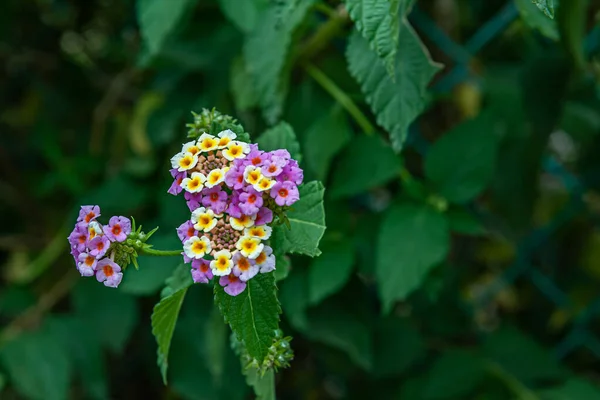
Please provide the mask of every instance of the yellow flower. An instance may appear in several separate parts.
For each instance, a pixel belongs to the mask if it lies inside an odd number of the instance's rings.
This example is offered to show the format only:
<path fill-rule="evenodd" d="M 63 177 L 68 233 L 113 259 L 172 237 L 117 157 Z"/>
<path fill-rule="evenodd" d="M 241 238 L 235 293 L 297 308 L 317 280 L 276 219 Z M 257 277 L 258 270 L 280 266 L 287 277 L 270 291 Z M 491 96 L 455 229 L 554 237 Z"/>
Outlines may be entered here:
<path fill-rule="evenodd" d="M 256 184 L 253 184 L 253 187 L 256 191 L 261 192 L 271 189 L 274 185 L 275 181 L 271 179 L 266 177 L 262 177 Z"/>
<path fill-rule="evenodd" d="M 200 149 L 202 152 L 206 152 L 211 151 L 217 149 L 219 141 L 213 136 L 205 133 L 200 136 L 200 137 L 198 141 L 198 145 Z"/>
<path fill-rule="evenodd" d="M 233 132 L 231 130 L 227 129 L 227 130 L 223 131 L 218 134 L 219 139 L 218 148 L 221 149 L 227 147 L 228 144 L 238 136 Z"/>
<path fill-rule="evenodd" d="M 248 144 L 246 143 L 236 141 L 232 141 L 228 144 L 227 149 L 223 150 L 223 155 L 227 160 L 231 161 L 237 158 L 242 158 L 250 151 Z"/>
<path fill-rule="evenodd" d="M 210 266 L 212 271 L 214 275 L 218 276 L 222 276 L 227 275 L 231 272 L 233 266 L 232 257 L 231 253 L 227 250 L 222 250 L 214 254 L 214 259 L 210 262 Z"/>
<path fill-rule="evenodd" d="M 247 236 L 257 238 L 262 240 L 266 240 L 270 238 L 272 232 L 272 228 L 266 225 L 262 225 L 260 226 L 255 226 L 248 228 L 247 227 L 244 231 L 244 235 Z"/>
<path fill-rule="evenodd" d="M 193 155 L 197 155 L 200 151 L 200 149 L 195 141 L 191 141 L 191 142 L 186 143 L 183 145 L 182 152 L 185 153 L 190 153 Z"/>
<path fill-rule="evenodd" d="M 185 190 L 191 193 L 195 193 L 199 192 L 204 188 L 204 184 L 207 179 L 205 175 L 199 172 L 192 172 L 191 177 L 187 177 L 182 180 L 180 186 Z"/>
<path fill-rule="evenodd" d="M 202 258 L 203 256 L 211 251 L 211 247 L 210 242 L 206 236 L 199 237 L 197 236 L 193 236 L 186 240 L 183 247 L 186 255 L 191 258 L 198 259 Z"/>
<path fill-rule="evenodd" d="M 241 231 L 254 225 L 254 221 L 256 218 L 256 216 L 253 216 L 243 215 L 239 218 L 230 217 L 229 222 L 232 228 L 236 230 Z"/>
<path fill-rule="evenodd" d="M 220 169 L 215 169 L 210 172 L 207 177 L 206 183 L 206 187 L 211 188 L 214 186 L 219 184 L 224 181 L 225 177 L 225 173 Z"/>
<path fill-rule="evenodd" d="M 198 161 L 198 154 L 193 154 L 189 152 L 182 152 L 175 155 L 171 160 L 173 168 L 177 168 L 180 172 L 189 170 L 195 167 Z"/>
<path fill-rule="evenodd" d="M 208 209 L 201 207 L 193 211 L 191 219 L 194 224 L 194 229 L 205 232 L 209 232 L 215 227 L 217 223 L 217 219 L 212 209 Z"/>
<path fill-rule="evenodd" d="M 246 182 L 252 185 L 258 183 L 263 176 L 260 167 L 250 166 L 246 166 L 245 170 L 243 175 Z"/>
<path fill-rule="evenodd" d="M 103 231 L 101 225 L 96 221 L 91 221 L 88 226 L 88 240 L 92 241 L 91 240 L 95 237 L 98 236 L 103 235 Z"/>
<path fill-rule="evenodd" d="M 265 245 L 261 243 L 260 239 L 255 238 L 246 236 L 242 236 L 236 244 L 236 248 L 239 250 L 242 255 L 250 259 L 255 259 L 262 251 Z"/>

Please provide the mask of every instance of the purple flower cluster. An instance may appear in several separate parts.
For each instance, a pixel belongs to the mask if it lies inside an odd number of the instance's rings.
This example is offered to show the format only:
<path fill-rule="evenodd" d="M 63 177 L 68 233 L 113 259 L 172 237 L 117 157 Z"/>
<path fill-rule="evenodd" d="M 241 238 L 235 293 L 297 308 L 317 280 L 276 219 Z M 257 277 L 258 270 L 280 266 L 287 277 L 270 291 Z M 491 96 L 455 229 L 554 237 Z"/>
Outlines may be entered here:
<path fill-rule="evenodd" d="M 71 248 L 71 253 L 81 275 L 86 277 L 95 276 L 98 281 L 109 287 L 117 287 L 122 279 L 121 267 L 114 262 L 114 252 L 110 250 L 113 243 L 124 242 L 131 231 L 131 222 L 128 218 L 121 216 L 114 216 L 110 218 L 108 225 L 102 225 L 96 220 L 100 215 L 100 206 L 82 206 L 75 226 L 68 238 Z"/>

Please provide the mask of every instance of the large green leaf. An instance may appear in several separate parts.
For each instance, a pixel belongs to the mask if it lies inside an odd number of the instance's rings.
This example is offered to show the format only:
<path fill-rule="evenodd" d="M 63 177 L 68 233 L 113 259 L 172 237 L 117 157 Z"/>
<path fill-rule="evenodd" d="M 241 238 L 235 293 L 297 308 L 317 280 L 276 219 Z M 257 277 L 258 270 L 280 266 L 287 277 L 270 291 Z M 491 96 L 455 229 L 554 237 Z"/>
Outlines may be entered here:
<path fill-rule="evenodd" d="M 154 308 L 151 319 L 152 323 L 152 332 L 156 339 L 158 345 L 157 356 L 157 363 L 161 371 L 163 381 L 166 385 L 167 379 L 168 357 L 171 341 L 180 310 L 187 291 L 188 287 L 184 287 L 176 292 L 162 299 Z"/>
<path fill-rule="evenodd" d="M 236 336 L 246 348 L 250 356 L 262 363 L 268 352 L 269 348 L 273 342 L 278 325 L 281 309 L 277 298 L 275 281 L 273 273 L 259 274 L 252 279 L 248 281 L 246 289 L 240 294 L 236 296 L 231 296 L 225 292 L 221 285 L 214 285 L 215 295 L 215 300 L 222 314 Z"/>
<path fill-rule="evenodd" d="M 395 80 L 391 78 L 375 52 L 370 49 L 368 41 L 355 31 L 350 38 L 347 50 L 348 67 L 350 72 L 359 83 L 368 103 L 376 116 L 377 122 L 389 132 L 393 148 L 397 151 L 401 150 L 407 134 L 408 127 L 426 107 L 427 86 L 440 67 L 432 61 L 428 52 L 410 25 L 405 20 L 401 25 L 399 37 L 399 50 L 396 55 Z"/>
<path fill-rule="evenodd" d="M 386 183 L 399 175 L 401 165 L 400 160 L 389 146 L 384 143 L 379 137 L 362 135 L 354 138 L 342 152 L 333 172 L 331 188 L 333 197 L 353 196 Z"/>
<path fill-rule="evenodd" d="M 584 51 L 584 47 L 587 21 L 588 17 L 588 1 L 584 0 L 566 0 L 560 3 L 557 15 L 558 26 L 562 42 L 564 46 L 570 54 L 576 66 L 580 69 L 584 69 L 586 63 Z M 543 0 L 538 0 L 541 2 L 547 2 Z M 549 3 L 553 0 L 547 0 Z"/>
<path fill-rule="evenodd" d="M 422 356 L 425 352 L 423 340 L 416 329 L 409 324 L 407 320 L 389 316 L 379 321 L 375 329 L 374 344 L 374 373 L 379 377 L 384 377 L 393 376 L 402 373 Z"/>
<path fill-rule="evenodd" d="M 20 335 L 15 339 L 4 344 L 0 352 L 0 361 L 16 390 L 25 397 L 32 400 L 60 400 L 67 399 L 69 391 L 71 366 L 67 349 L 61 345 L 59 338 L 54 335 L 51 330 L 45 328 L 36 332 L 27 332 Z"/>
<path fill-rule="evenodd" d="M 540 394 L 542 400 L 569 400 L 600 399 L 600 388 L 583 379 L 573 378 L 568 380 L 563 385 L 550 389 L 543 390 Z"/>
<path fill-rule="evenodd" d="M 437 359 L 429 371 L 428 376 L 428 383 L 423 392 L 424 398 L 433 400 L 437 399 L 460 398 L 471 398 L 470 394 L 481 382 L 485 376 L 484 361 L 473 353 L 461 350 L 452 350 L 444 353 Z"/>
<path fill-rule="evenodd" d="M 252 80 L 247 68 L 247 64 L 243 57 L 237 57 L 232 64 L 230 75 L 230 86 L 235 106 L 238 111 L 245 111 L 257 105 L 258 101 Z"/>
<path fill-rule="evenodd" d="M 323 235 L 326 228 L 325 223 L 325 213 L 323 203 L 324 188 L 322 183 L 317 181 L 312 181 L 299 187 L 300 199 L 293 205 L 291 210 L 287 214 L 291 229 L 284 226 L 275 227 L 272 241 L 274 248 L 277 253 L 295 253 L 308 255 L 312 257 L 317 256 L 321 253 L 318 247 L 320 240 Z"/>
<path fill-rule="evenodd" d="M 303 19 L 308 9 L 312 4 L 314 0 L 298 0 L 296 6 L 287 13 L 281 15 L 280 10 L 277 4 L 271 4 L 259 17 L 260 22 L 248 36 L 244 46 L 244 54 L 247 64 L 248 70 L 253 78 L 257 94 L 265 119 L 270 123 L 274 123 L 280 116 L 286 91 L 288 70 L 284 73 L 286 59 L 291 42 L 293 32 Z"/>
<path fill-rule="evenodd" d="M 370 46 L 382 60 L 389 75 L 393 78 L 395 77 L 395 61 L 398 43 L 401 20 L 398 16 L 399 1 L 377 0 L 345 0 L 346 6 L 351 19 L 354 21 L 358 30 L 365 39 L 368 40 Z"/>
<path fill-rule="evenodd" d="M 268 3 L 268 0 L 246 0 L 242 1 L 236 0 L 218 0 L 219 4 L 222 11 L 231 22 L 244 33 L 248 33 L 252 31 L 258 22 L 260 14 Z"/>
<path fill-rule="evenodd" d="M 325 180 L 333 158 L 352 138 L 352 133 L 345 114 L 342 112 L 341 108 L 335 107 L 329 112 L 320 117 L 309 127 L 304 136 L 304 154 L 305 162 L 308 168 L 314 175 L 316 179 Z"/>
<path fill-rule="evenodd" d="M 477 118 L 461 124 L 446 134 L 433 145 L 427 155 L 425 163 L 425 174 L 435 185 L 440 194 L 452 202 L 462 203 L 470 200 L 484 189 L 493 176 L 496 159 L 497 142 L 498 140 L 495 134 L 490 128 L 492 124 L 487 114 L 483 114 Z"/>
<path fill-rule="evenodd" d="M 533 4 L 534 4 L 548 17 L 552 19 L 554 18 L 554 0 L 531 0 Z"/>
<path fill-rule="evenodd" d="M 290 125 L 285 122 L 280 122 L 280 123 L 262 133 L 256 140 L 256 142 L 261 150 L 267 151 L 271 151 L 279 149 L 285 149 L 289 151 L 292 158 L 296 159 L 299 163 L 301 160 L 300 146 L 293 129 Z"/>
<path fill-rule="evenodd" d="M 548 18 L 541 10 L 533 4 L 531 0 L 515 0 L 516 6 L 524 22 L 533 29 L 536 29 L 545 36 L 555 41 L 559 39 L 558 28 L 555 20 Z"/>
<path fill-rule="evenodd" d="M 183 16 L 190 10 L 197 0 L 172 0 L 168 1 L 160 0 L 137 0 L 137 17 L 140 27 L 141 33 L 151 53 L 157 53 L 161 48 L 171 33 L 173 33 Z"/>
<path fill-rule="evenodd" d="M 309 301 L 312 304 L 316 304 L 328 296 L 336 292 L 342 288 L 350 278 L 354 261 L 354 250 L 353 243 L 345 237 L 341 240 L 337 241 L 325 241 L 322 247 L 323 253 L 310 264 L 308 277 Z"/>
<path fill-rule="evenodd" d="M 245 371 L 246 379 L 247 384 L 253 387 L 254 391 L 256 395 L 256 400 L 276 400 L 275 385 L 275 373 L 273 369 L 269 369 L 262 377 L 256 368 L 250 368 Z"/>
<path fill-rule="evenodd" d="M 421 205 L 402 204 L 394 207 L 384 217 L 378 238 L 377 251 L 376 275 L 381 298 L 385 312 L 389 311 L 394 301 L 404 299 L 421 285 L 431 268 L 444 259 L 449 247 L 449 239 L 448 224 L 444 216 L 427 206 Z"/>

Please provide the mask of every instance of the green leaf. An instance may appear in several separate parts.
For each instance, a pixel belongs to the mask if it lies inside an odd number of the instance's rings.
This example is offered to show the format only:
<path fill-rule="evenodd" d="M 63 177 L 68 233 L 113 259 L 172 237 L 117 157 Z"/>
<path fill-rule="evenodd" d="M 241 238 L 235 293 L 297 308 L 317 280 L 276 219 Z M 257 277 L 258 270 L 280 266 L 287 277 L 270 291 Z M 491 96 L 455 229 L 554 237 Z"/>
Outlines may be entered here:
<path fill-rule="evenodd" d="M 541 8 L 536 7 L 531 0 L 515 0 L 516 6 L 523 20 L 530 28 L 538 30 L 545 36 L 555 41 L 559 40 L 558 28 L 555 20 L 548 18 L 541 10 Z"/>
<path fill-rule="evenodd" d="M 285 67 L 286 57 L 291 44 L 292 34 L 301 21 L 314 0 L 299 0 L 291 12 L 281 16 L 277 4 L 271 4 L 259 18 L 260 22 L 248 36 L 243 48 L 248 70 L 253 78 L 257 94 L 265 119 L 272 125 L 280 116 L 286 91 L 289 72 Z"/>
<path fill-rule="evenodd" d="M 247 110 L 257 105 L 258 101 L 253 83 L 253 82 L 247 68 L 246 63 L 243 57 L 239 57 L 234 60 L 231 68 L 230 83 L 231 90 L 236 108 L 239 111 Z"/>
<path fill-rule="evenodd" d="M 152 332 L 156 339 L 158 345 L 157 354 L 157 363 L 161 371 L 163 381 L 166 386 L 167 380 L 168 357 L 171 341 L 180 310 L 188 288 L 186 287 L 162 299 L 154 308 L 151 319 L 152 323 Z"/>
<path fill-rule="evenodd" d="M 170 277 L 167 278 L 164 282 L 166 286 L 165 286 L 161 292 L 161 298 L 163 298 L 172 295 L 172 294 L 190 286 L 194 283 L 190 272 L 191 268 L 189 264 L 180 263 L 173 271 Z"/>
<path fill-rule="evenodd" d="M 575 378 L 571 378 L 562 385 L 551 389 L 544 390 L 540 393 L 542 400 L 572 400 L 595 399 L 600 398 L 600 388 L 583 379 Z"/>
<path fill-rule="evenodd" d="M 325 298 L 341 289 L 350 278 L 354 261 L 354 248 L 352 242 L 347 240 L 333 241 L 323 243 L 322 249 L 323 253 L 310 264 L 308 277 L 309 301 L 310 304 L 317 304 Z"/>
<path fill-rule="evenodd" d="M 465 210 L 456 208 L 458 209 L 449 209 L 446 213 L 451 231 L 467 235 L 471 235 L 475 236 L 484 234 L 486 230 L 482 223 L 478 220 L 469 212 Z"/>
<path fill-rule="evenodd" d="M 358 30 L 364 38 L 368 41 L 371 48 L 381 59 L 390 77 L 395 78 L 395 62 L 400 30 L 400 18 L 398 18 L 399 5 L 399 1 L 363 0 L 344 0 L 351 19 L 354 21 Z"/>
<path fill-rule="evenodd" d="M 197 0 L 171 0 L 167 2 L 159 0 L 137 0 L 137 17 L 142 36 L 148 46 L 151 53 L 158 53 L 161 49 L 166 40 L 174 31 L 183 17 L 195 4 Z"/>
<path fill-rule="evenodd" d="M 566 0 L 560 3 L 557 15 L 557 21 L 562 43 L 570 55 L 575 65 L 581 70 L 585 69 L 586 65 L 584 50 L 585 37 L 588 14 L 588 2 L 585 0 Z M 540 0 L 541 3 L 546 1 Z M 553 0 L 547 0 L 550 2 Z"/>
<path fill-rule="evenodd" d="M 379 321 L 376 328 L 374 338 L 374 372 L 377 377 L 386 377 L 396 375 L 402 373 L 419 359 L 425 352 L 423 340 L 416 329 L 409 324 L 406 319 L 402 319 L 394 317 L 388 317 Z"/>
<path fill-rule="evenodd" d="M 486 355 L 494 360 L 506 371 L 525 383 L 541 380 L 559 379 L 565 375 L 565 371 L 553 355 L 532 339 L 526 336 L 514 328 L 510 327 L 499 330 L 490 335 L 484 344 L 483 348 Z"/>
<path fill-rule="evenodd" d="M 531 0 L 533 4 L 534 4 L 548 17 L 552 19 L 554 18 L 554 3 L 553 5 L 554 0 Z"/>
<path fill-rule="evenodd" d="M 63 400 L 69 398 L 69 391 L 71 366 L 67 350 L 61 343 L 58 337 L 53 334 L 51 330 L 45 328 L 39 331 L 20 334 L 17 338 L 3 345 L 0 351 L 0 361 L 3 366 L 16 390 L 25 397 L 32 400 Z"/>
<path fill-rule="evenodd" d="M 274 231 L 271 241 L 276 252 L 281 253 L 295 253 L 307 255 L 312 257 L 317 256 L 322 253 L 318 248 L 320 240 L 323 235 L 326 228 L 325 223 L 325 213 L 323 203 L 324 188 L 321 182 L 313 181 L 299 186 L 300 198 L 292 207 L 287 214 L 291 229 L 284 226 L 277 226 Z"/>
<path fill-rule="evenodd" d="M 285 122 L 280 122 L 280 123 L 262 133 L 256 140 L 256 142 L 261 150 L 266 151 L 271 151 L 279 149 L 285 149 L 289 151 L 292 158 L 300 162 L 302 158 L 299 144 L 293 129 L 290 125 Z"/>
<path fill-rule="evenodd" d="M 437 359 L 429 371 L 428 376 L 428 382 L 423 393 L 425 399 L 470 398 L 470 394 L 481 382 L 485 376 L 485 366 L 483 360 L 470 352 L 462 350 L 452 350 L 444 353 Z"/>
<path fill-rule="evenodd" d="M 444 216 L 424 205 L 400 204 L 392 208 L 383 219 L 378 239 L 377 252 L 376 275 L 384 312 L 389 312 L 394 301 L 404 299 L 421 285 L 432 267 L 443 260 L 449 249 L 449 239 L 448 224 Z"/>
<path fill-rule="evenodd" d="M 123 281 L 119 286 L 118 290 L 122 292 L 139 296 L 146 296 L 151 295 L 159 291 L 164 284 L 166 279 L 172 274 L 180 262 L 172 259 L 166 259 L 162 257 L 141 256 L 137 259 L 141 269 L 130 268 L 124 276 Z"/>
<path fill-rule="evenodd" d="M 331 111 L 325 114 L 314 122 L 307 130 L 304 137 L 305 161 L 308 168 L 313 172 L 316 179 L 325 180 L 331 163 L 333 158 L 352 138 L 352 132 L 347 120 L 346 116 L 339 107 L 334 107 Z"/>
<path fill-rule="evenodd" d="M 272 345 L 278 325 L 281 309 L 277 298 L 275 281 L 273 273 L 259 274 L 252 279 L 248 281 L 246 289 L 240 294 L 236 296 L 231 296 L 226 293 L 221 285 L 214 285 L 215 295 L 215 300 L 222 314 L 236 336 L 246 348 L 250 356 L 262 363 L 268 353 L 268 349 Z"/>
<path fill-rule="evenodd" d="M 264 9 L 268 3 L 268 0 L 247 0 L 243 1 L 235 0 L 218 0 L 220 7 L 225 16 L 239 29 L 244 33 L 248 33 L 252 31 L 258 22 L 260 14 Z"/>
<path fill-rule="evenodd" d="M 401 150 L 407 134 L 408 127 L 426 107 L 427 99 L 427 85 L 441 67 L 432 61 L 428 52 L 410 25 L 405 20 L 401 25 L 399 37 L 399 50 L 396 56 L 395 80 L 392 80 L 374 52 L 369 47 L 369 43 L 356 32 L 351 35 L 347 49 L 348 68 L 353 77 L 358 81 L 368 103 L 376 116 L 377 123 L 386 129 L 390 135 L 393 148 L 397 152 Z"/>
<path fill-rule="evenodd" d="M 308 307 L 308 274 L 305 268 L 295 268 L 281 284 L 280 295 L 281 304 L 286 318 L 295 329 L 303 332 L 308 329 L 308 321 L 306 315 L 306 310 Z"/>
<path fill-rule="evenodd" d="M 274 272 L 275 280 L 278 281 L 285 279 L 288 275 L 290 271 L 291 267 L 291 262 L 290 257 L 282 253 L 276 255 L 276 260 L 277 264 Z"/>
<path fill-rule="evenodd" d="M 463 123 L 456 127 L 436 141 L 429 151 L 425 161 L 425 174 L 435 185 L 440 194 L 451 202 L 462 203 L 469 201 L 480 193 L 487 185 L 493 176 L 496 159 L 497 145 L 497 137 L 490 130 L 491 123 L 486 113 L 476 118 Z M 460 157 L 455 156 L 460 153 Z"/>
<path fill-rule="evenodd" d="M 269 369 L 262 377 L 256 368 L 248 368 L 245 372 L 247 384 L 254 388 L 254 392 L 257 400 L 276 400 L 275 385 L 275 374 L 273 369 Z"/>
<path fill-rule="evenodd" d="M 380 137 L 360 135 L 354 138 L 341 154 L 333 172 L 331 188 L 332 196 L 336 198 L 356 195 L 373 188 L 385 184 L 399 175 L 401 165 L 400 160 L 389 146 L 384 143 Z"/>
<path fill-rule="evenodd" d="M 76 316 L 91 328 L 90 333 L 96 340 L 102 343 L 108 348 L 118 353 L 122 352 L 139 319 L 139 312 L 135 297 L 121 292 L 117 289 L 106 287 L 91 279 L 79 281 L 72 294 L 72 300 Z M 105 333 L 110 326 L 110 336 Z"/>

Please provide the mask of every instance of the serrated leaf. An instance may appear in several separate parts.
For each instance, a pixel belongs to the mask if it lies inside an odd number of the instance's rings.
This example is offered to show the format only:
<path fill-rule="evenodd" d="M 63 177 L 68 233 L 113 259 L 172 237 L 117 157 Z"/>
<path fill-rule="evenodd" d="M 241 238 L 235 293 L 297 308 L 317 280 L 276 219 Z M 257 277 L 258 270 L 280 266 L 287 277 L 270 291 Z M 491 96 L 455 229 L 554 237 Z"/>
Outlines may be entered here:
<path fill-rule="evenodd" d="M 248 281 L 246 289 L 237 296 L 231 296 L 224 292 L 223 286 L 214 284 L 215 301 L 225 319 L 237 337 L 247 349 L 249 355 L 261 363 L 268 353 L 268 349 L 272 345 L 278 325 L 281 309 L 277 298 L 275 281 L 273 273 L 259 274 Z"/>
<path fill-rule="evenodd" d="M 347 196 L 353 196 L 386 183 L 399 175 L 401 165 L 400 160 L 391 148 L 378 137 L 362 135 L 354 138 L 342 152 L 333 172 L 331 187 L 332 195 L 336 198 Z"/>
<path fill-rule="evenodd" d="M 384 311 L 388 313 L 394 301 L 404 299 L 421 285 L 432 267 L 444 259 L 449 247 L 449 239 L 448 224 L 444 216 L 427 206 L 423 205 L 400 204 L 389 210 L 382 223 L 379 234 L 377 248 L 376 276 Z"/>
<path fill-rule="evenodd" d="M 265 374 L 261 376 L 259 372 L 254 368 L 249 368 L 244 372 L 246 376 L 246 383 L 252 387 L 256 396 L 256 400 L 276 400 L 275 385 L 275 374 L 273 369 L 269 369 Z"/>
<path fill-rule="evenodd" d="M 333 157 L 352 139 L 352 132 L 345 115 L 340 108 L 336 107 L 318 119 L 309 127 L 304 136 L 305 162 L 307 166 L 313 173 L 317 180 L 325 180 Z"/>
<path fill-rule="evenodd" d="M 156 339 L 158 345 L 157 354 L 157 363 L 161 371 L 163 381 L 166 385 L 167 381 L 168 357 L 171 341 L 180 310 L 188 288 L 186 287 L 162 299 L 154 308 L 151 319 L 152 323 L 152 332 Z"/>
<path fill-rule="evenodd" d="M 427 154 L 425 162 L 425 174 L 435 185 L 440 194 L 451 202 L 462 203 L 469 201 L 483 190 L 491 180 L 494 172 L 498 140 L 489 127 L 492 125 L 487 114 L 482 114 L 474 120 L 470 120 L 459 125 L 436 141 Z M 461 157 L 456 157 L 457 153 Z"/>
<path fill-rule="evenodd" d="M 548 18 L 540 8 L 535 6 L 531 0 L 515 0 L 515 4 L 524 22 L 531 28 L 537 30 L 545 36 L 555 41 L 559 39 L 558 28 L 555 20 Z"/>
<path fill-rule="evenodd" d="M 137 17 L 142 36 L 147 45 L 151 53 L 157 53 L 161 48 L 170 34 L 174 31 L 184 15 L 195 4 L 197 0 L 171 0 L 167 2 L 159 0 L 137 0 L 136 9 L 137 7 Z"/>
<path fill-rule="evenodd" d="M 245 33 L 251 32 L 254 28 L 259 19 L 259 15 L 268 3 L 268 0 L 246 0 L 242 1 L 236 0 L 219 0 L 218 2 L 221 9 L 225 16 L 240 30 Z"/>
<path fill-rule="evenodd" d="M 405 20 L 401 25 L 399 37 L 399 50 L 396 55 L 395 82 L 391 79 L 376 53 L 369 48 L 369 43 L 355 31 L 350 38 L 346 54 L 350 73 L 359 83 L 368 103 L 376 116 L 377 123 L 386 129 L 390 135 L 393 148 L 397 152 L 401 150 L 407 134 L 408 127 L 426 107 L 427 99 L 427 86 L 440 67 L 432 61 L 428 52 L 410 25 Z"/>
<path fill-rule="evenodd" d="M 287 76 L 290 71 L 284 71 L 286 59 L 291 42 L 293 32 L 303 19 L 308 9 L 312 4 L 314 0 L 299 0 L 296 6 L 291 11 L 282 16 L 277 4 L 271 4 L 259 17 L 260 22 L 247 38 L 243 49 L 248 69 L 253 79 L 257 94 L 265 119 L 272 124 L 278 119 L 281 113 L 287 86 Z"/>
<path fill-rule="evenodd" d="M 317 256 L 321 253 L 318 247 L 326 228 L 325 223 L 325 214 L 323 202 L 323 198 L 325 189 L 322 183 L 317 181 L 313 181 L 299 186 L 300 198 L 292 207 L 287 214 L 291 229 L 284 226 L 277 226 L 274 230 L 274 235 L 271 241 L 276 252 L 305 254 L 312 257 Z"/>
<path fill-rule="evenodd" d="M 174 293 L 190 286 L 194 283 L 191 274 L 191 269 L 190 264 L 180 263 L 173 271 L 170 277 L 165 280 L 165 286 L 161 292 L 161 298 L 167 297 Z"/>
<path fill-rule="evenodd" d="M 371 48 L 381 59 L 390 77 L 395 80 L 395 60 L 398 47 L 398 43 L 400 27 L 400 18 L 398 18 L 399 5 L 399 1 L 375 0 L 344 0 L 350 17 L 355 23 L 358 30 L 364 38 L 368 41 Z"/>
<path fill-rule="evenodd" d="M 256 140 L 256 142 L 261 150 L 266 151 L 271 151 L 279 149 L 285 149 L 289 151 L 292 158 L 300 162 L 302 158 L 299 144 L 293 129 L 287 122 L 281 122 L 280 123 L 262 133 Z"/>
<path fill-rule="evenodd" d="M 532 0 L 532 3 L 536 5 L 546 16 L 552 19 L 554 18 L 554 7 L 553 0 Z"/>
<path fill-rule="evenodd" d="M 325 298 L 341 289 L 349 279 L 351 275 L 354 262 L 354 248 L 352 242 L 348 240 L 325 242 L 322 248 L 323 253 L 310 264 L 308 277 L 309 299 L 310 304 L 317 304 Z"/>

